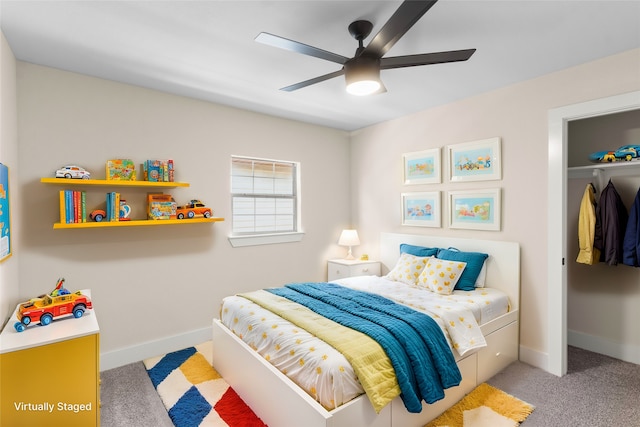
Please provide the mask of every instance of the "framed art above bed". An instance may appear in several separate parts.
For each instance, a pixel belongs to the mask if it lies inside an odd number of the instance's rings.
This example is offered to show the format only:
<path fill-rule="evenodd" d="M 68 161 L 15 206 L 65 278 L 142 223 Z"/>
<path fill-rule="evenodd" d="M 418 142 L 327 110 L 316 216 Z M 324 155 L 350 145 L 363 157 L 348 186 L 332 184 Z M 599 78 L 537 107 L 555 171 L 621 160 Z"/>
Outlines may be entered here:
<path fill-rule="evenodd" d="M 421 151 L 403 154 L 404 176 L 404 185 L 428 184 L 441 182 L 441 171 L 440 148 L 435 148 Z"/>
<path fill-rule="evenodd" d="M 501 227 L 501 189 L 497 188 L 493 189 L 484 189 L 460 191 L 448 191 L 449 205 L 449 228 L 481 230 L 499 231 Z"/>
<path fill-rule="evenodd" d="M 476 181 L 499 180 L 502 178 L 502 160 L 500 142 L 500 138 L 497 137 L 488 139 L 451 145 L 448 146 L 448 153 L 450 177 L 450 182 Z"/>
<path fill-rule="evenodd" d="M 441 196 L 439 191 L 431 192 L 401 193 L 402 215 L 402 225 L 430 227 L 441 227 Z"/>

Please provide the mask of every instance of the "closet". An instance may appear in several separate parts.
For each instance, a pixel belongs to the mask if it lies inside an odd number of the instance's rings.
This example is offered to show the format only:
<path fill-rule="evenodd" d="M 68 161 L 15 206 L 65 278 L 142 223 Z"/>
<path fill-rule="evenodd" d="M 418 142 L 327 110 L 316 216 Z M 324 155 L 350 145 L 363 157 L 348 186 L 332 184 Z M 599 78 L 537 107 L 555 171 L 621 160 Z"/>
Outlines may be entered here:
<path fill-rule="evenodd" d="M 636 332 L 640 321 L 640 269 L 624 265 L 610 266 L 603 262 L 592 265 L 577 263 L 578 248 L 578 217 L 582 198 L 587 185 L 593 184 L 596 190 L 596 201 L 598 201 L 602 190 L 611 179 L 628 212 L 640 187 L 640 160 L 595 164 L 589 161 L 589 154 L 597 151 L 614 150 L 626 144 L 640 145 L 640 109 L 623 112 L 571 121 L 568 125 L 568 161 L 566 237 L 567 241 L 567 340 L 568 344 L 631 362 L 640 364 L 640 335 Z"/>

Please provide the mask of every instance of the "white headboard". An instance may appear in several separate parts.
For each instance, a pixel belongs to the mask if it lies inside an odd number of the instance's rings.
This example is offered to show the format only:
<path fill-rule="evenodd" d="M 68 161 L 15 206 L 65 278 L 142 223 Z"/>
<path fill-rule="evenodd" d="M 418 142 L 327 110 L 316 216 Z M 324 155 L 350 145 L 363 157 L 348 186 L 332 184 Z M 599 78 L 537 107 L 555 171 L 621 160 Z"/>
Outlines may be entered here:
<path fill-rule="evenodd" d="M 454 247 L 462 251 L 480 252 L 489 254 L 487 266 L 486 286 L 499 289 L 508 294 L 513 309 L 517 309 L 519 305 L 520 283 L 520 259 L 519 244 L 515 242 L 496 241 L 447 237 L 438 237 L 432 236 L 389 233 L 380 233 L 380 260 L 383 266 L 383 275 L 393 268 L 400 255 L 399 244 L 404 243 L 420 246 L 444 248 Z"/>

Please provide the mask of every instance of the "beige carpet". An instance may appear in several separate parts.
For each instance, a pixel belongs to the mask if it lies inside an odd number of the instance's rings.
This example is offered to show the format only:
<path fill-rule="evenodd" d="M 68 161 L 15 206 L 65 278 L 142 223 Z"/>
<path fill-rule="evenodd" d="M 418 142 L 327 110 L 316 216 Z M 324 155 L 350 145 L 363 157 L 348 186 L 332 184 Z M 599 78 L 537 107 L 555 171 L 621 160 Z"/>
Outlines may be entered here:
<path fill-rule="evenodd" d="M 483 383 L 466 396 L 459 402 L 424 427 L 516 427 L 529 416 L 535 407 L 485 383 Z"/>

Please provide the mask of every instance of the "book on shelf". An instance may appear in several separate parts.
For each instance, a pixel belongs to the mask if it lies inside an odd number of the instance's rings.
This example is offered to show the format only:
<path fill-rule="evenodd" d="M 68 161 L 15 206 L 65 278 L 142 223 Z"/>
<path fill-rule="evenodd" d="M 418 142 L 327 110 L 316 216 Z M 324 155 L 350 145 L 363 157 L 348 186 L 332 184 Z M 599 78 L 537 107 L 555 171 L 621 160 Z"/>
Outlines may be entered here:
<path fill-rule="evenodd" d="M 119 210 L 120 203 L 119 201 L 120 197 L 120 193 L 114 192 L 107 192 L 106 195 L 106 199 L 105 220 L 110 222 L 119 221 Z"/>
<path fill-rule="evenodd" d="M 136 181 L 136 171 L 134 162 L 130 159 L 112 159 L 106 161 L 106 180 L 117 180 Z"/>
<path fill-rule="evenodd" d="M 174 163 L 172 159 L 167 160 L 147 160 L 142 164 L 143 178 L 145 181 L 156 182 L 174 182 Z"/>
<path fill-rule="evenodd" d="M 159 220 L 176 219 L 176 211 L 177 205 L 172 196 L 168 194 L 157 193 L 155 194 L 148 194 L 147 198 L 148 214 L 148 219 L 153 220 Z"/>
<path fill-rule="evenodd" d="M 87 222 L 86 205 L 86 192 L 81 192 L 81 222 L 83 223 Z"/>
<path fill-rule="evenodd" d="M 67 219 L 66 210 L 66 190 L 60 190 L 59 193 L 59 205 L 60 223 L 66 223 L 66 217 Z"/>

